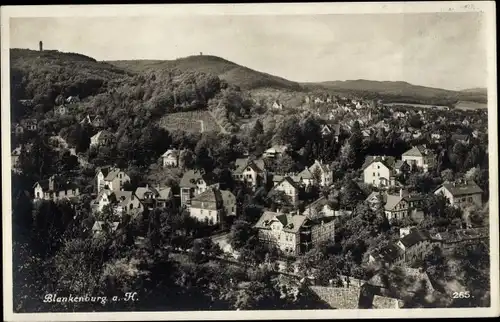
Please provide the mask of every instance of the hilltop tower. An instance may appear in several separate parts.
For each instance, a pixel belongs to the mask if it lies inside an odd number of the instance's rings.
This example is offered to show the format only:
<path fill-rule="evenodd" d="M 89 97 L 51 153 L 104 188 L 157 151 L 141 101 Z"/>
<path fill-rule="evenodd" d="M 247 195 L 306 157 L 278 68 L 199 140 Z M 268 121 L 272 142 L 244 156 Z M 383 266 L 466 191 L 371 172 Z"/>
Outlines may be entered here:
<path fill-rule="evenodd" d="M 41 41 L 39 41 L 39 51 L 43 51 L 43 42 Z"/>

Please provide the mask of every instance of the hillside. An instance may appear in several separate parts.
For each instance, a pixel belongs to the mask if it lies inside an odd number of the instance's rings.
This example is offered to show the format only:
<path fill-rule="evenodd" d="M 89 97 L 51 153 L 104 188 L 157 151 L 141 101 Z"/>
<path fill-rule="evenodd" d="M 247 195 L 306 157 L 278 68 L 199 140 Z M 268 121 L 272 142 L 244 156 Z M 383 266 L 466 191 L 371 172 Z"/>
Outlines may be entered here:
<path fill-rule="evenodd" d="M 487 98 L 485 91 L 455 91 L 416 85 L 405 82 L 399 81 L 394 82 L 390 81 L 373 81 L 359 79 L 361 80 L 334 81 L 315 83 L 304 83 L 301 85 L 310 90 L 329 90 L 344 94 L 358 95 L 369 98 L 379 98 L 388 102 L 415 103 L 442 105 L 453 104 L 461 100 L 482 103 L 486 103 Z"/>
<path fill-rule="evenodd" d="M 142 73 L 154 70 L 165 70 L 176 69 L 182 72 L 190 71 L 194 71 L 213 74 L 224 80 L 230 84 L 236 85 L 245 90 L 260 88 L 270 88 L 294 90 L 301 90 L 301 86 L 297 83 L 275 76 L 265 73 L 256 71 L 251 69 L 226 60 L 221 57 L 200 55 L 201 56 L 191 56 L 174 60 L 135 60 L 113 61 L 107 62 L 122 69 L 137 73 Z"/>

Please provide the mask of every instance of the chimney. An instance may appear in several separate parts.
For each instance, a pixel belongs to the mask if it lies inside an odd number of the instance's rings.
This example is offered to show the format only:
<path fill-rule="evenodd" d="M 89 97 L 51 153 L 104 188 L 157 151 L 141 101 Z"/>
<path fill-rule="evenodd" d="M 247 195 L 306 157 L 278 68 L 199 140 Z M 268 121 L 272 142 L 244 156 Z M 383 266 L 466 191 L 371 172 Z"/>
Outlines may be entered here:
<path fill-rule="evenodd" d="M 401 188 L 399 192 L 400 198 L 404 197 L 403 196 L 403 189 Z"/>
<path fill-rule="evenodd" d="M 150 188 L 149 187 L 148 183 L 147 185 L 146 183 L 146 189 Z"/>

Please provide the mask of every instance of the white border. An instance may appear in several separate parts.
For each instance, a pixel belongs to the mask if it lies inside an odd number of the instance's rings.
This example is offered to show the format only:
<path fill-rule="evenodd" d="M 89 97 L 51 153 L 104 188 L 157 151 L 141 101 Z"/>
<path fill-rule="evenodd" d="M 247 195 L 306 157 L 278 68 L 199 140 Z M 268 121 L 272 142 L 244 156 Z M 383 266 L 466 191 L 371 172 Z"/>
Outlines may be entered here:
<path fill-rule="evenodd" d="M 3 243 L 4 317 L 5 321 L 69 321 L 124 320 L 129 321 L 146 319 L 151 320 L 211 320 L 232 319 L 236 320 L 249 319 L 323 319 L 384 318 L 407 317 L 413 318 L 446 317 L 479 317 L 500 316 L 499 302 L 498 183 L 497 123 L 496 62 L 496 14 L 494 1 L 475 1 L 469 2 L 438 1 L 434 2 L 416 2 L 340 3 L 274 4 L 180 5 L 98 5 L 36 6 L 1 6 L 1 33 L 2 107 L 1 111 L 2 153 L 2 185 Z M 487 26 L 488 86 L 489 168 L 490 180 L 490 205 L 491 303 L 491 308 L 478 308 L 373 310 L 356 310 L 232 311 L 166 312 L 83 313 L 46 313 L 14 314 L 12 299 L 11 203 L 10 142 L 10 92 L 9 59 L 9 17 L 64 17 L 129 16 L 200 15 L 286 15 L 400 13 L 433 12 L 478 12 L 484 12 Z"/>

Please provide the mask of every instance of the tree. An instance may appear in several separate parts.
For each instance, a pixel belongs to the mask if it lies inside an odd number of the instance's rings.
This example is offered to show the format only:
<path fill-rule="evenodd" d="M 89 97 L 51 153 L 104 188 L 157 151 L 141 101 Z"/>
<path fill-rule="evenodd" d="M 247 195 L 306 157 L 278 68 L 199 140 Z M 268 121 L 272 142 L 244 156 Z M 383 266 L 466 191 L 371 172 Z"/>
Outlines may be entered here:
<path fill-rule="evenodd" d="M 246 246 L 249 240 L 257 237 L 257 232 L 249 222 L 238 220 L 232 225 L 229 237 L 229 241 L 233 248 L 237 250 L 242 248 Z"/>
<path fill-rule="evenodd" d="M 291 156 L 289 154 L 285 153 L 276 160 L 276 172 L 281 174 L 285 174 L 291 172 L 295 169 L 295 163 Z"/>

